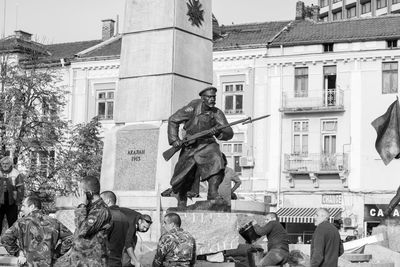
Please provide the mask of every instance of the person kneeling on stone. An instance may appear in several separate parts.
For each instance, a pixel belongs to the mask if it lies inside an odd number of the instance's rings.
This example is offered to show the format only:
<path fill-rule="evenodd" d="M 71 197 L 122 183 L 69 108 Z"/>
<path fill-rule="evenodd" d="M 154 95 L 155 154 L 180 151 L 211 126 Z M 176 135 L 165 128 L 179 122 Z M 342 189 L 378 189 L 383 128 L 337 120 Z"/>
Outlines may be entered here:
<path fill-rule="evenodd" d="M 276 213 L 271 212 L 267 214 L 265 220 L 266 224 L 262 226 L 259 226 L 256 221 L 253 221 L 253 226 L 256 233 L 260 236 L 266 235 L 268 242 L 268 252 L 263 258 L 256 266 L 270 266 L 281 265 L 285 264 L 288 260 L 289 254 L 289 238 L 287 232 L 279 222 L 278 217 Z"/>

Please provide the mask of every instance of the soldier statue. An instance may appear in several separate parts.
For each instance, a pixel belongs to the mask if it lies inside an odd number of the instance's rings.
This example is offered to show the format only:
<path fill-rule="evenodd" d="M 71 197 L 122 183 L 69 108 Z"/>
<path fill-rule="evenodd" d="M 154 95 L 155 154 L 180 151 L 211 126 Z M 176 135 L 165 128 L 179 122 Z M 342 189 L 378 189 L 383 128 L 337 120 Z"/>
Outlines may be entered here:
<path fill-rule="evenodd" d="M 230 140 L 233 136 L 233 131 L 231 127 L 227 127 L 220 130 L 217 127 L 229 124 L 223 112 L 219 109 L 215 107 L 217 89 L 214 87 L 208 87 L 200 91 L 199 96 L 202 98 L 194 100 L 170 116 L 168 123 L 168 136 L 169 144 L 176 148 L 182 147 L 177 164 L 175 166 L 174 172 L 170 182 L 173 193 L 177 194 L 178 202 L 178 208 L 185 208 L 187 205 L 187 194 L 193 186 L 198 188 L 197 184 L 199 181 L 195 178 L 200 176 L 201 181 L 208 181 L 208 191 L 207 200 L 224 201 L 218 194 L 218 188 L 223 179 L 225 166 L 219 146 L 215 138 L 219 140 Z M 182 123 L 186 135 L 192 135 L 206 130 L 210 131 L 210 135 L 197 139 L 193 142 L 183 144 L 182 140 L 179 136 L 179 127 Z"/>

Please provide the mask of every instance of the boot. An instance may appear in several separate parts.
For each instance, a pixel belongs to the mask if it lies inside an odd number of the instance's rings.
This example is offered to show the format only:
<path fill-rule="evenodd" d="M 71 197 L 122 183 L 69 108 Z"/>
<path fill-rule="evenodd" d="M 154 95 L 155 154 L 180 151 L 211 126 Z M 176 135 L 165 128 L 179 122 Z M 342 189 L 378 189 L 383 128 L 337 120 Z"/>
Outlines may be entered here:
<path fill-rule="evenodd" d="M 400 185 L 399 188 L 398 188 L 395 196 L 393 197 L 388 206 L 384 212 L 384 216 L 387 217 L 389 217 L 393 211 L 400 201 Z"/>
<path fill-rule="evenodd" d="M 178 195 L 178 199 L 177 197 L 178 203 L 177 208 L 180 209 L 186 209 L 187 205 L 187 199 L 186 192 L 184 193 L 179 193 Z"/>

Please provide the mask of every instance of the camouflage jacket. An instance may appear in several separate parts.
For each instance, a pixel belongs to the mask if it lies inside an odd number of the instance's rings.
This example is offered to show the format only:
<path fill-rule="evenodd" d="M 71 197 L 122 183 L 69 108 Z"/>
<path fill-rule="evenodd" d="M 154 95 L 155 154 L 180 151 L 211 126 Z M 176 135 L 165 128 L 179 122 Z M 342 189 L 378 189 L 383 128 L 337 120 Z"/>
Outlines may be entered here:
<path fill-rule="evenodd" d="M 75 223 L 76 229 L 74 234 L 72 247 L 70 251 L 62 257 L 57 260 L 55 266 L 65 266 L 72 267 L 70 266 L 93 267 L 107 267 L 108 257 L 108 250 L 107 246 L 108 232 L 111 226 L 111 214 L 108 208 L 101 198 L 94 202 L 87 205 L 88 206 L 80 205 L 75 211 Z"/>
<path fill-rule="evenodd" d="M 18 256 L 19 251 L 23 251 L 24 254 L 27 260 L 27 264 L 34 266 L 39 266 L 43 267 L 48 266 L 52 266 L 57 256 L 67 251 L 71 246 L 72 233 L 62 224 L 55 219 L 43 214 L 41 211 L 37 210 L 22 218 L 15 222 L 4 234 L 1 238 L 1 243 L 10 254 Z M 61 246 L 59 246 L 59 250 L 55 248 L 60 240 L 61 242 Z"/>
<path fill-rule="evenodd" d="M 175 266 L 194 266 L 196 258 L 196 245 L 193 236 L 189 233 L 180 228 L 174 228 L 161 236 L 159 240 L 155 257 L 153 261 L 153 267 L 166 266 Z"/>

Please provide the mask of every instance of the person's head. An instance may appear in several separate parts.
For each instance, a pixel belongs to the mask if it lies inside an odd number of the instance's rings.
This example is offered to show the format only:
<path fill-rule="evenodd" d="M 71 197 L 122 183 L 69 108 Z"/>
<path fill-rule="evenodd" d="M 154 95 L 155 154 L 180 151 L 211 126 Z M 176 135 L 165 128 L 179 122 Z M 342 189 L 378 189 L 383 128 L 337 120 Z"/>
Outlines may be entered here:
<path fill-rule="evenodd" d="M 28 197 L 27 197 L 23 200 L 21 208 L 21 211 L 24 216 L 28 215 L 33 211 L 42 209 L 41 208 L 41 201 L 38 197 L 34 196 L 30 196 Z"/>
<path fill-rule="evenodd" d="M 206 106 L 210 107 L 214 107 L 216 102 L 216 95 L 217 89 L 214 87 L 210 86 L 200 91 L 199 95 L 200 95 L 203 102 Z"/>
<path fill-rule="evenodd" d="M 99 179 L 93 176 L 87 176 L 83 178 L 79 184 L 79 188 L 86 192 L 90 192 L 91 194 L 96 195 L 98 196 L 100 193 L 100 184 Z"/>
<path fill-rule="evenodd" d="M 273 212 L 269 212 L 266 216 L 265 218 L 265 222 L 268 223 L 271 221 L 279 221 L 278 216 L 277 214 Z"/>
<path fill-rule="evenodd" d="M 321 223 L 325 221 L 328 221 L 329 217 L 329 211 L 327 209 L 323 208 L 318 208 L 314 216 L 314 224 L 317 226 Z"/>
<path fill-rule="evenodd" d="M 164 216 L 163 225 L 164 229 L 167 231 L 169 231 L 175 228 L 180 228 L 181 224 L 181 219 L 179 215 L 175 213 L 169 213 Z"/>
<path fill-rule="evenodd" d="M 103 200 L 107 206 L 111 206 L 116 205 L 116 195 L 111 191 L 103 191 L 100 195 L 100 196 Z"/>
<path fill-rule="evenodd" d="M 13 163 L 12 159 L 10 157 L 6 156 L 2 158 L 1 157 L 0 164 L 1 168 L 3 171 L 7 171 L 11 169 L 12 169 Z"/>
<path fill-rule="evenodd" d="M 147 232 L 149 229 L 152 223 L 152 220 L 150 216 L 146 214 L 141 214 L 143 215 L 140 215 L 138 220 L 137 229 L 140 232 Z"/>

